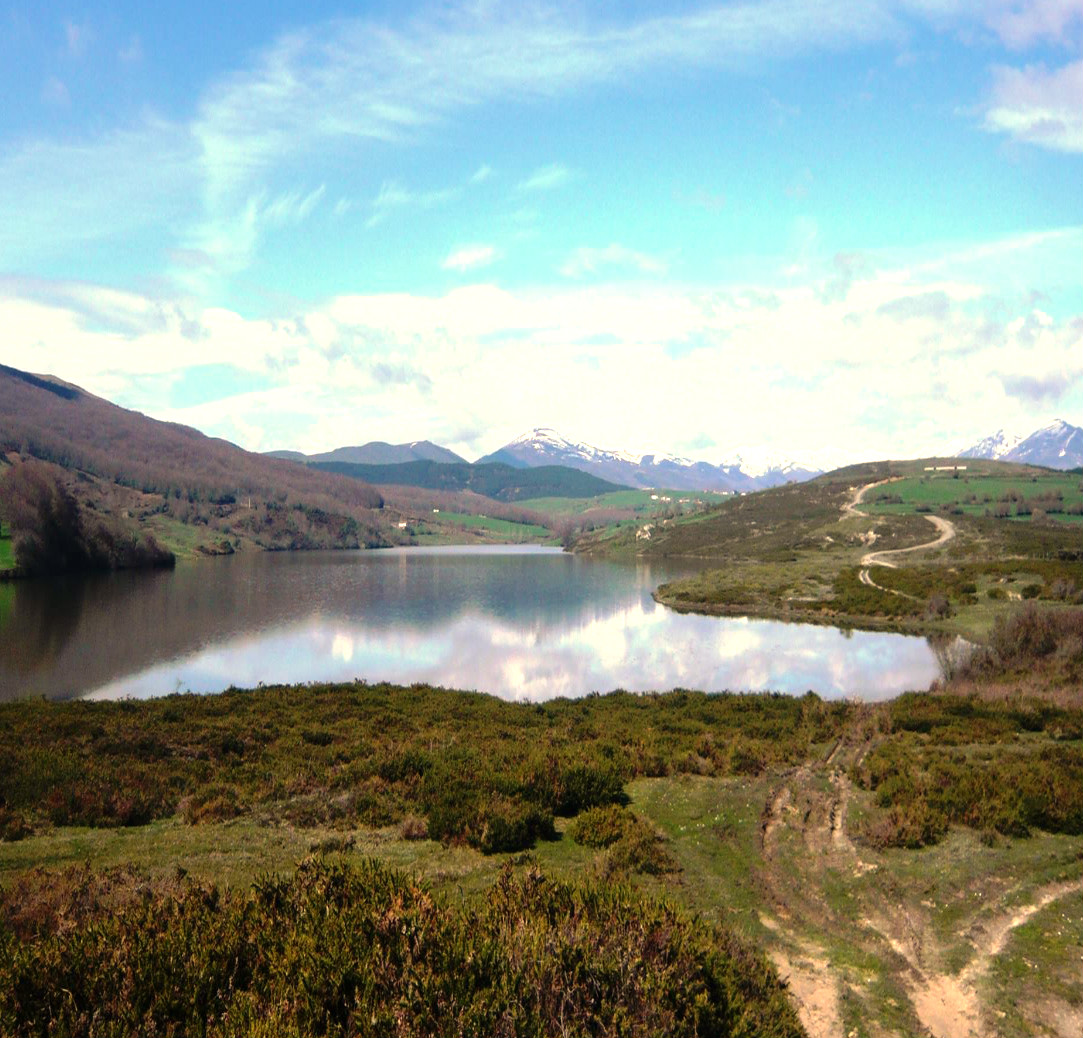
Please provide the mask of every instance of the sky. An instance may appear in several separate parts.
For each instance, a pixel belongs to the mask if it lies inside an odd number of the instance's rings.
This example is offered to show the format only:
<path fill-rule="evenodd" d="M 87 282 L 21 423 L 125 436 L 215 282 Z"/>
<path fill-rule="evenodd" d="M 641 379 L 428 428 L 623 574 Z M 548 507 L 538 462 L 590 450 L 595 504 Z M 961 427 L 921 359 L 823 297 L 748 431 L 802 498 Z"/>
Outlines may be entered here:
<path fill-rule="evenodd" d="M 1083 0 L 814 0 L 362 3 L 310 2 L 61 3 L 0 0 L 0 363 L 63 378 L 122 405 L 260 450 L 322 451 L 363 442 L 433 440 L 472 460 L 537 425 L 607 449 L 670 453 L 710 462 L 773 456 L 825 467 L 857 460 L 950 453 L 1002 428 L 1025 434 L 1057 417 L 1083 425 Z"/>

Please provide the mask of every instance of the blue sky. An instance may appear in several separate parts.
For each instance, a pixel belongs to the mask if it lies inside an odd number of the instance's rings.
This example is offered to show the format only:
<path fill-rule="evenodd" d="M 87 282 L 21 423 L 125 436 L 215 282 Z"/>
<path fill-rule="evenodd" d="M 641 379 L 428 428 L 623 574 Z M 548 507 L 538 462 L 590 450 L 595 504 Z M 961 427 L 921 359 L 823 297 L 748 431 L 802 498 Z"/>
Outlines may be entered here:
<path fill-rule="evenodd" d="M 435 439 L 472 458 L 539 424 L 608 448 L 669 451 L 712 461 L 774 454 L 820 464 L 952 450 L 1004 426 L 1025 433 L 1056 416 L 1083 423 L 1083 0 L 750 0 L 740 3 L 131 4 L 0 3 L 0 361 L 66 378 L 119 403 L 257 448 L 318 450 L 371 440 Z"/>

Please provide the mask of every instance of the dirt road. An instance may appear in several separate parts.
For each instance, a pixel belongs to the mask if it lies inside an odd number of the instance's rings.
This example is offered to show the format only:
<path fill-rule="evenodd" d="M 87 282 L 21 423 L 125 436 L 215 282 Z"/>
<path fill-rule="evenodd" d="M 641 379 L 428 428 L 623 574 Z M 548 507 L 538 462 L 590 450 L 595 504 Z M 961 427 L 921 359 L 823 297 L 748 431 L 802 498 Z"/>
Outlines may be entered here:
<path fill-rule="evenodd" d="M 863 584 L 889 593 L 900 594 L 876 583 L 871 576 L 869 567 L 877 565 L 895 569 L 894 557 L 938 547 L 952 540 L 956 535 L 956 529 L 953 523 L 941 516 L 927 515 L 924 517 L 936 527 L 939 535 L 934 540 L 904 548 L 868 552 L 862 557 L 859 578 Z M 842 507 L 843 516 L 853 516 L 868 517 L 868 513 L 860 510 L 859 506 L 867 492 L 877 487 L 893 482 L 898 477 L 894 477 L 864 485 L 856 490 L 850 499 Z"/>

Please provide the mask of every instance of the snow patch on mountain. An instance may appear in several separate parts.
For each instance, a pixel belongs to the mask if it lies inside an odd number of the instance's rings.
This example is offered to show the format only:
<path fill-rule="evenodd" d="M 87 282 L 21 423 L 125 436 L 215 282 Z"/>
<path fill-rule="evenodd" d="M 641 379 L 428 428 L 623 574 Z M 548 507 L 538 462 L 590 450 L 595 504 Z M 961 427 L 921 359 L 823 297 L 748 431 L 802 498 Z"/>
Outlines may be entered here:
<path fill-rule="evenodd" d="M 599 448 L 583 442 L 568 440 L 550 427 L 537 427 L 517 437 L 499 450 L 478 461 L 498 461 L 531 467 L 549 464 L 564 465 L 586 471 L 611 481 L 642 488 L 664 487 L 671 489 L 745 491 L 777 485 L 793 479 L 808 479 L 820 471 L 769 452 L 743 452 L 734 459 L 718 465 L 661 452 L 639 454 Z"/>
<path fill-rule="evenodd" d="M 958 452 L 957 457 L 993 460 L 1002 460 L 1022 441 L 1023 437 L 1014 433 L 1009 433 L 1002 429 L 965 449 Z"/>
<path fill-rule="evenodd" d="M 957 455 L 961 457 L 980 458 L 1037 465 L 1059 469 L 1069 469 L 1083 466 L 1083 429 L 1059 418 L 1023 438 L 1009 436 L 1001 431 L 983 440 Z"/>

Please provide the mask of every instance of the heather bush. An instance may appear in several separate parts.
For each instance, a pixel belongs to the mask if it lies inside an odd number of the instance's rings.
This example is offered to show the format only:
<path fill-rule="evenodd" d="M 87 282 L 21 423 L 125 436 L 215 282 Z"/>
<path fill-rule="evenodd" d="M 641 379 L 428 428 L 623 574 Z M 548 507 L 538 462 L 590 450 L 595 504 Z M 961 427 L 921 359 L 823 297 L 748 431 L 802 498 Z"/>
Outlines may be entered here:
<path fill-rule="evenodd" d="M 1042 702 L 989 702 L 971 696 L 908 694 L 890 705 L 893 735 L 870 751 L 854 773 L 855 780 L 875 793 L 875 803 L 883 811 L 869 819 L 866 836 L 876 846 L 918 847 L 939 840 L 951 823 L 1010 836 L 1026 836 L 1034 829 L 1073 834 L 1083 834 L 1083 710 L 1058 708 Z M 1031 735 L 1042 732 L 1052 741 L 1035 745 Z M 997 746 L 996 752 L 981 752 L 988 746 Z"/>
<path fill-rule="evenodd" d="M 133 890 L 126 903 L 84 904 L 74 911 L 55 906 L 69 921 L 65 930 L 40 924 L 34 940 L 18 940 L 0 912 L 0 1033 L 18 1038 L 47 1034 L 86 1038 L 163 1034 L 250 1038 L 258 1035 L 413 1036 L 596 1034 L 795 1038 L 803 1033 L 782 985 L 767 961 L 728 933 L 617 885 L 570 887 L 531 871 L 518 876 L 508 869 L 479 903 L 446 902 L 392 870 L 370 861 L 352 868 L 318 859 L 306 861 L 291 878 L 261 880 L 247 893 L 225 893 L 181 879 L 168 891 Z"/>

